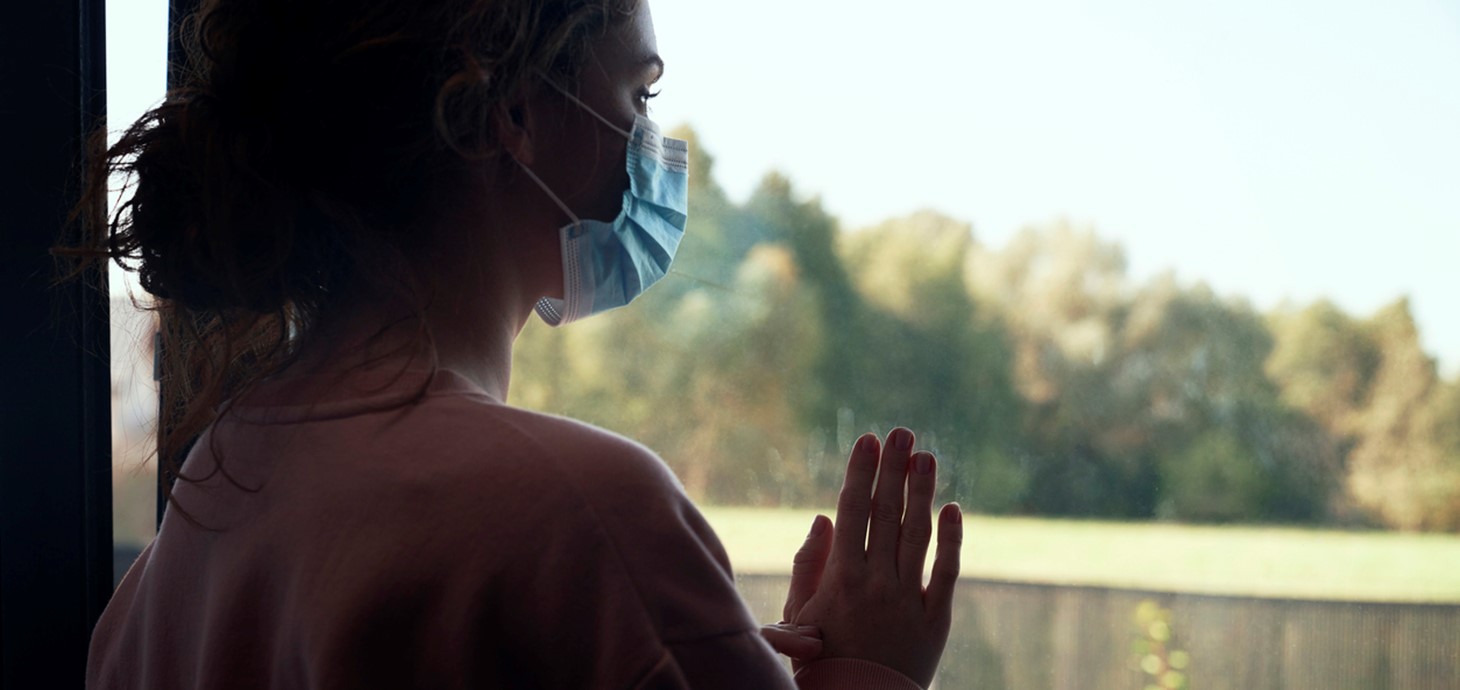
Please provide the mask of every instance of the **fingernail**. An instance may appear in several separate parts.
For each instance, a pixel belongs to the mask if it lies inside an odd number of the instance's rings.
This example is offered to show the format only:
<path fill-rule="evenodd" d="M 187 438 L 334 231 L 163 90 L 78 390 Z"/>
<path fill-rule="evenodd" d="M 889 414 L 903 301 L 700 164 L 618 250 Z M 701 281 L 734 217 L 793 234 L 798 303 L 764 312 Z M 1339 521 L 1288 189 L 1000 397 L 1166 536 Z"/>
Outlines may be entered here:
<path fill-rule="evenodd" d="M 961 523 L 962 521 L 961 506 L 955 503 L 956 504 L 952 504 L 954 508 L 952 512 L 952 516 L 951 523 Z"/>
<path fill-rule="evenodd" d="M 897 447 L 901 450 L 910 450 L 913 444 L 914 438 L 912 432 L 906 429 L 899 429 L 894 433 L 898 433 L 898 437 L 895 442 Z"/>
<path fill-rule="evenodd" d="M 801 635 L 811 637 L 820 637 L 820 632 L 819 627 L 810 625 L 799 625 L 795 627 L 796 632 Z"/>
<path fill-rule="evenodd" d="M 810 532 L 808 536 L 813 537 L 818 536 L 825 531 L 826 522 L 818 515 L 814 520 Z"/>
<path fill-rule="evenodd" d="M 924 453 L 919 453 L 915 458 L 915 471 L 921 475 L 928 475 L 932 470 L 933 464 L 933 460 L 931 455 Z"/>
<path fill-rule="evenodd" d="M 864 452 L 871 453 L 875 452 L 875 437 L 868 435 L 864 435 L 857 441 L 857 448 Z"/>

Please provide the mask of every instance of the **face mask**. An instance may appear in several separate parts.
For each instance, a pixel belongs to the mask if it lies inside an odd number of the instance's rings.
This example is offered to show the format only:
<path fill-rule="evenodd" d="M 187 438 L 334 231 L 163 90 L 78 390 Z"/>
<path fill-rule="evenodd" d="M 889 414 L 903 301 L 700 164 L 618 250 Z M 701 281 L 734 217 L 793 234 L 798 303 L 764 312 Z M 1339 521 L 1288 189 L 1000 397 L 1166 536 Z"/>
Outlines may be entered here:
<path fill-rule="evenodd" d="M 665 275 L 682 238 L 687 219 L 687 142 L 663 137 L 655 124 L 643 115 L 636 116 L 632 132 L 624 131 L 563 90 L 563 94 L 629 140 L 626 163 L 630 185 L 623 195 L 621 213 L 611 222 L 579 219 L 527 166 L 518 163 L 573 222 L 559 229 L 565 285 L 563 299 L 543 298 L 536 304 L 536 312 L 548 325 L 557 326 L 628 304 Z"/>

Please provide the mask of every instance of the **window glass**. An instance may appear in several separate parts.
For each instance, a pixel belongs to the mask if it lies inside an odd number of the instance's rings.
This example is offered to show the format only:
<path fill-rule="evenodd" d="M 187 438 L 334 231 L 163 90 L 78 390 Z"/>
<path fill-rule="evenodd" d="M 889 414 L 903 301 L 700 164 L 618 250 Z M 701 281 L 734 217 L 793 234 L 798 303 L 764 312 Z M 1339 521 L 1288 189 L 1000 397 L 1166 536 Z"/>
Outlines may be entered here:
<path fill-rule="evenodd" d="M 1235 677 L 1245 687 L 1460 687 L 1460 418 L 1459 272 L 1460 190 L 1460 13 L 1440 3 L 1184 3 L 913 0 L 899 4 L 657 1 L 653 6 L 666 75 L 650 116 L 691 142 L 691 221 L 671 274 L 631 306 L 556 330 L 532 321 L 518 342 L 510 402 L 595 422 L 647 444 L 671 465 L 725 542 L 748 602 L 764 622 L 778 621 L 791 559 L 816 512 L 831 515 L 849 447 L 859 433 L 907 425 L 940 460 L 940 501 L 958 500 L 966 510 L 963 579 L 939 687 L 1220 687 Z M 156 510 L 150 323 L 125 297 L 141 291 L 113 273 L 115 525 L 119 554 L 150 542 Z M 163 95 L 166 2 L 108 2 L 109 110 L 114 129 L 128 123 Z"/>
<path fill-rule="evenodd" d="M 512 401 L 593 421 L 645 442 L 663 456 L 716 526 L 758 614 L 777 621 L 792 557 L 816 511 L 831 514 L 850 443 L 859 433 L 909 425 L 941 461 L 942 500 L 959 500 L 967 512 L 963 586 L 940 682 L 946 687 L 1215 687 L 1234 677 L 1251 687 L 1440 687 L 1460 683 L 1454 656 L 1460 633 L 1460 323 L 1452 316 L 1460 290 L 1459 186 L 1460 14 L 1431 2 L 1336 6 L 1329 3 L 976 2 L 925 0 L 889 5 L 758 0 L 722 5 L 666 0 L 652 6 L 666 74 L 650 115 L 691 142 L 690 223 L 672 273 L 631 307 L 557 330 L 531 323 L 518 345 Z"/>
<path fill-rule="evenodd" d="M 110 266 L 113 474 L 114 581 L 118 581 L 155 533 L 157 481 L 155 443 L 157 401 L 152 366 L 152 316 L 133 305 L 133 296 L 140 302 L 149 296 L 137 285 L 135 274 Z M 114 143 L 122 131 L 162 98 L 165 90 L 167 7 L 166 0 L 108 0 L 106 26 L 109 140 Z M 120 201 L 120 180 L 113 180 L 112 208 Z"/>

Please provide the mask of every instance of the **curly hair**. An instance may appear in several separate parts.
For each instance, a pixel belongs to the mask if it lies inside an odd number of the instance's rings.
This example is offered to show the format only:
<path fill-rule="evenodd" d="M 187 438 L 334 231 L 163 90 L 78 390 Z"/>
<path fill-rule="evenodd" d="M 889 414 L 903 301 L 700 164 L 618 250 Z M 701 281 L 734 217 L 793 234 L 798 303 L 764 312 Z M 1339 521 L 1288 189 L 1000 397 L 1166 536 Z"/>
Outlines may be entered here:
<path fill-rule="evenodd" d="M 320 324 L 349 295 L 364 290 L 392 290 L 416 304 L 417 351 L 435 352 L 425 309 L 435 288 L 398 269 L 411 249 L 429 242 L 423 212 L 442 199 L 469 164 L 499 155 L 492 114 L 543 75 L 574 84 L 594 38 L 634 13 L 638 0 L 206 0 L 178 26 L 188 59 L 163 102 L 143 115 L 108 149 L 105 130 L 94 133 L 84 189 L 69 222 L 81 225 L 79 246 L 57 246 L 52 253 L 72 260 L 65 281 L 108 259 L 137 274 L 156 311 L 165 355 L 158 455 L 170 474 L 183 480 L 179 457 L 237 396 L 296 361 Z M 107 210 L 108 181 L 119 174 L 134 193 L 115 209 Z M 160 471 L 161 492 L 175 505 L 170 483 Z M 393 285 L 378 285 L 384 275 L 401 276 Z"/>

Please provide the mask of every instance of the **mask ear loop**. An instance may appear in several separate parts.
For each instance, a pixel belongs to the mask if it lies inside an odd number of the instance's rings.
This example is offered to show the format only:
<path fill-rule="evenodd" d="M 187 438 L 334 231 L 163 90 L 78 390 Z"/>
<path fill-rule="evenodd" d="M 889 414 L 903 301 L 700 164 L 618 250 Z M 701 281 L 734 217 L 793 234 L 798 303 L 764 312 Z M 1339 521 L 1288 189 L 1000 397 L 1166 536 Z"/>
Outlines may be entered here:
<path fill-rule="evenodd" d="M 632 133 L 621 128 L 597 112 L 571 93 L 550 79 L 545 74 L 541 74 L 543 82 L 547 84 L 556 90 L 614 131 L 628 139 L 632 140 Z"/>
<path fill-rule="evenodd" d="M 579 218 L 533 171 L 514 156 L 513 159 L 517 164 L 545 193 L 575 224 L 581 222 Z"/>
<path fill-rule="evenodd" d="M 627 139 L 632 140 L 632 133 L 622 129 L 601 115 L 581 100 L 548 78 L 546 74 L 539 72 L 543 82 L 547 84 L 556 90 L 614 131 L 619 133 Z M 550 198 L 575 224 L 581 222 L 578 216 L 529 168 L 514 156 L 514 161 Z"/>

